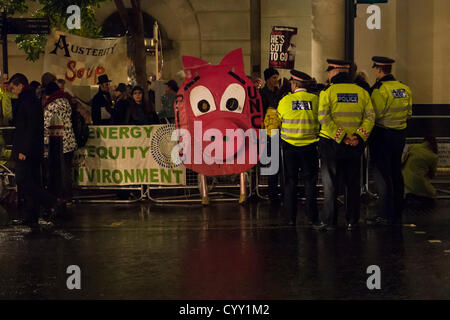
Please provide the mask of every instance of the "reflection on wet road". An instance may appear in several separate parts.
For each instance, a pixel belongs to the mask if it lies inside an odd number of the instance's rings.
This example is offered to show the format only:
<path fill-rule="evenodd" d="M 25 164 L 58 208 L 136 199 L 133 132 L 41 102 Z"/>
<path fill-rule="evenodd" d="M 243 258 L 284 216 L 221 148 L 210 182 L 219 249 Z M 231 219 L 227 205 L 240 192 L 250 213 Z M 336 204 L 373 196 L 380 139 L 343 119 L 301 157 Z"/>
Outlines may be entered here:
<path fill-rule="evenodd" d="M 403 227 L 370 228 L 363 224 L 360 230 L 351 233 L 341 228 L 332 233 L 320 233 L 305 227 L 301 218 L 297 228 L 280 225 L 282 208 L 263 201 L 242 206 L 231 203 L 216 203 L 206 208 L 195 205 L 161 207 L 145 203 L 133 205 L 76 205 L 71 208 L 72 218 L 56 226 L 41 223 L 41 231 L 33 233 L 26 227 L 0 226 L 0 299 L 48 298 L 63 299 L 309 299 L 364 299 L 397 298 L 450 299 L 450 251 L 450 246 L 448 201 L 440 201 L 437 207 L 428 211 L 411 210 L 405 214 Z M 78 265 L 81 269 L 81 290 L 68 290 L 66 268 L 70 265 Z M 368 290 L 366 268 L 371 265 L 378 265 L 381 269 L 381 290 Z"/>

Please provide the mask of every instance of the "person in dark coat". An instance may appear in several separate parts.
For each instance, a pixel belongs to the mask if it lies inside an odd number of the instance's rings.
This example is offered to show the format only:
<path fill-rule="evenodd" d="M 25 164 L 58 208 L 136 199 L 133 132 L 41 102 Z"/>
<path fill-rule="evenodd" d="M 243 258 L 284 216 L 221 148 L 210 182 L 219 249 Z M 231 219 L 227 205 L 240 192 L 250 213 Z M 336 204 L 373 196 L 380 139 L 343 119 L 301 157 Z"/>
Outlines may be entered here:
<path fill-rule="evenodd" d="M 133 125 L 142 125 L 159 124 L 160 122 L 159 118 L 155 111 L 151 109 L 151 104 L 144 100 L 144 91 L 140 86 L 135 86 L 132 90 L 131 94 L 132 98 L 127 114 L 126 119 L 127 119 L 126 123 Z"/>
<path fill-rule="evenodd" d="M 95 125 L 103 125 L 110 124 L 111 120 L 111 117 L 113 113 L 111 96 L 109 90 L 109 82 L 111 82 L 106 74 L 104 75 L 100 75 L 98 79 L 99 89 L 98 93 L 93 97 L 91 105 L 91 111 L 93 123 Z"/>
<path fill-rule="evenodd" d="M 24 197 L 24 219 L 17 223 L 36 227 L 38 222 L 40 206 L 41 204 L 55 214 L 59 204 L 59 200 L 44 190 L 41 184 L 41 162 L 43 158 L 44 144 L 44 126 L 43 111 L 39 101 L 35 95 L 32 88 L 28 84 L 28 80 L 23 74 L 17 73 L 11 77 L 8 83 L 10 91 L 19 97 L 13 100 L 16 110 L 16 116 L 14 124 L 16 128 L 13 143 L 12 157 L 16 162 L 16 182 Z"/>
<path fill-rule="evenodd" d="M 266 82 L 264 87 L 260 91 L 264 116 L 264 120 L 268 109 L 271 108 L 276 109 L 281 98 L 280 90 L 279 73 L 276 69 L 272 68 L 267 68 L 264 72 L 264 78 Z M 278 172 L 268 176 L 268 186 L 269 200 L 272 202 L 277 202 L 279 199 L 279 191 L 278 184 L 279 176 Z M 271 143 L 272 139 L 268 139 L 267 150 L 268 148 L 268 156 L 270 156 L 271 148 Z"/>
<path fill-rule="evenodd" d="M 125 125 L 127 120 L 126 118 L 129 106 L 131 102 L 129 97 L 128 97 L 126 84 L 120 83 L 114 91 L 114 93 L 116 100 L 114 106 L 113 114 L 112 119 L 112 125 Z"/>

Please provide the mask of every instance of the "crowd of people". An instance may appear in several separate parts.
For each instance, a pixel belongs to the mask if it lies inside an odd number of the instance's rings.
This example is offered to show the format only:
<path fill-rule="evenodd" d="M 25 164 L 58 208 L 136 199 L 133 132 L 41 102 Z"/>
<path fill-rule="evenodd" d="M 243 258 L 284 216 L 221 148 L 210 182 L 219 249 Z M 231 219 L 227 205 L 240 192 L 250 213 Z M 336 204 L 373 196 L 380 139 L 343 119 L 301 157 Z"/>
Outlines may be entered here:
<path fill-rule="evenodd" d="M 41 82 L 28 80 L 26 76 L 20 73 L 13 75 L 1 92 L 2 108 L 2 125 L 15 125 L 15 130 L 12 153 L 2 148 L 2 156 L 13 159 L 15 166 L 15 172 L 19 202 L 23 207 L 24 217 L 15 223 L 36 226 L 40 215 L 40 206 L 45 207 L 47 218 L 54 219 L 63 214 L 67 205 L 72 205 L 73 167 L 74 151 L 85 145 L 88 133 L 83 141 L 80 135 L 80 123 L 87 128 L 87 124 L 102 125 L 147 125 L 174 122 L 173 104 L 178 88 L 177 83 L 173 80 L 168 81 L 166 93 L 162 98 L 163 109 L 160 117 L 155 111 L 155 92 L 150 88 L 146 92 L 142 87 L 127 85 L 121 82 L 110 94 L 110 81 L 107 75 L 100 75 L 98 79 L 99 90 L 88 104 L 65 90 L 65 80 L 56 78 L 53 74 L 46 72 L 41 76 Z M 49 158 L 50 132 L 53 120 L 57 118 L 64 127 L 62 134 L 62 170 L 57 191 L 50 188 L 52 182 L 51 173 L 54 169 Z M 152 85 L 149 79 L 148 86 Z"/>
<path fill-rule="evenodd" d="M 429 181 L 435 173 L 437 162 L 437 144 L 433 137 L 427 137 L 423 144 L 412 148 L 403 156 L 407 121 L 412 115 L 412 97 L 410 88 L 394 78 L 391 72 L 394 60 L 384 57 L 373 57 L 373 66 L 377 80 L 371 88 L 364 73 L 357 73 L 354 63 L 328 59 L 328 79 L 326 84 L 320 84 L 303 71 L 291 70 L 291 79 L 280 79 L 278 70 L 269 68 L 264 71 L 265 86 L 259 78 L 254 83 L 260 90 L 264 115 L 264 125 L 272 136 L 272 129 L 280 129 L 282 172 L 269 176 L 269 198 L 273 203 L 282 200 L 287 224 L 296 225 L 298 200 L 297 191 L 298 175 L 300 168 L 304 183 L 306 202 L 306 215 L 309 225 L 318 230 L 335 230 L 337 221 L 337 197 L 344 193 L 347 225 L 348 231 L 358 228 L 360 216 L 360 175 L 361 155 L 367 143 L 375 169 L 375 181 L 380 201 L 380 208 L 376 216 L 367 219 L 368 224 L 383 225 L 400 223 L 404 202 L 405 186 L 408 200 L 430 200 L 436 193 Z M 168 80 L 166 93 L 161 100 L 163 108 L 159 115 L 155 111 L 155 92 L 149 86 L 148 90 L 120 83 L 111 91 L 109 77 L 101 74 L 98 79 L 99 89 L 88 105 L 65 90 L 65 81 L 48 72 L 43 74 L 41 81 L 29 81 L 23 74 L 17 73 L 8 82 L 7 91 L 2 92 L 3 115 L 11 113 L 11 124 L 16 127 L 11 158 L 16 161 L 15 172 L 20 197 L 24 199 L 24 219 L 17 223 L 37 225 L 41 205 L 51 217 L 57 216 L 72 200 L 72 170 L 74 151 L 83 144 L 78 134 L 79 122 L 97 125 L 145 125 L 174 122 L 174 103 L 179 87 L 174 80 Z M 62 143 L 63 169 L 62 185 L 56 193 L 49 190 L 49 128 L 56 115 L 64 126 Z M 320 215 L 317 205 L 317 187 L 319 168 L 319 158 L 325 199 Z"/>

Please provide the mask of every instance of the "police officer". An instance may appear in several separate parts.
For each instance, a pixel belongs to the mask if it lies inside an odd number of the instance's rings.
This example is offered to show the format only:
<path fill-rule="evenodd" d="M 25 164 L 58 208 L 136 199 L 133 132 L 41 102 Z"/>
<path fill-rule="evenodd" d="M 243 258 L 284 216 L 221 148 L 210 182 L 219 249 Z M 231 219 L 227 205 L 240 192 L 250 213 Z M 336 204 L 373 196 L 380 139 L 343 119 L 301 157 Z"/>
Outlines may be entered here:
<path fill-rule="evenodd" d="M 282 149 L 284 161 L 284 174 L 285 178 L 284 191 L 284 204 L 287 221 L 289 225 L 295 225 L 297 213 L 297 187 L 299 168 L 301 168 L 305 188 L 306 200 L 306 213 L 309 224 L 318 224 L 317 200 L 318 159 L 317 150 L 317 145 L 319 129 L 318 114 L 318 98 L 315 94 L 308 93 L 306 88 L 312 78 L 305 73 L 292 69 L 290 82 L 292 92 L 280 100 L 277 110 L 282 123 L 280 136 L 282 140 Z"/>
<path fill-rule="evenodd" d="M 369 142 L 370 155 L 375 167 L 374 177 L 376 186 L 380 201 L 379 214 L 376 216 L 365 221 L 369 224 L 383 225 L 386 224 L 395 224 L 400 222 L 403 204 L 404 185 L 401 168 L 401 158 L 405 143 L 405 131 L 407 124 L 407 120 L 412 116 L 412 102 L 411 91 L 409 87 L 396 80 L 391 73 L 393 64 L 395 60 L 385 57 L 374 56 L 372 59 L 377 81 L 371 89 L 372 90 L 371 97 L 376 117 L 375 122 L 375 126 Z"/>
<path fill-rule="evenodd" d="M 322 230 L 334 230 L 337 222 L 337 213 L 336 198 L 338 194 L 339 182 L 341 178 L 345 187 L 347 230 L 354 230 L 358 225 L 360 213 L 360 163 L 362 153 L 365 147 L 365 143 L 374 125 L 374 113 L 372 103 L 368 92 L 352 82 L 349 73 L 351 63 L 345 61 L 328 59 L 328 77 L 330 84 L 328 88 L 320 93 L 318 117 L 321 125 L 319 145 L 319 151 L 321 159 L 322 178 L 325 198 L 323 210 L 321 214 L 321 224 L 315 229 Z"/>

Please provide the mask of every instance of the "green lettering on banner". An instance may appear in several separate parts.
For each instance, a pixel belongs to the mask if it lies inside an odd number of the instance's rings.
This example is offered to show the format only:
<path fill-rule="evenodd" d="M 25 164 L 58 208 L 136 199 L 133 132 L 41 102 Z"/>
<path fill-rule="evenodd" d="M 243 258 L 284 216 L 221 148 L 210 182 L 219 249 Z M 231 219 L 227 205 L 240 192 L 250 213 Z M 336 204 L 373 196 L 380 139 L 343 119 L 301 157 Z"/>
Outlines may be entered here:
<path fill-rule="evenodd" d="M 89 139 L 95 139 L 95 129 L 93 127 L 89 126 Z"/>
<path fill-rule="evenodd" d="M 158 177 L 158 169 L 156 168 L 151 168 L 150 171 L 150 182 L 153 182 L 157 183 L 159 182 Z"/>
<path fill-rule="evenodd" d="M 83 181 L 84 183 L 84 171 L 83 169 L 85 168 L 78 168 L 78 176 L 77 174 L 78 179 L 77 181 L 82 183 Z"/>
<path fill-rule="evenodd" d="M 136 175 L 137 177 L 136 182 L 139 183 L 148 183 L 148 169 L 139 170 L 141 169 L 136 169 Z"/>
<path fill-rule="evenodd" d="M 131 130 L 131 136 L 134 138 L 140 138 L 142 134 L 140 129 L 142 128 L 140 127 L 132 127 Z"/>
<path fill-rule="evenodd" d="M 111 171 L 107 169 L 103 169 L 102 172 L 102 182 L 105 183 L 107 183 L 105 182 L 111 183 Z"/>
<path fill-rule="evenodd" d="M 150 138 L 151 133 L 153 129 L 153 127 L 143 127 L 144 131 L 145 130 L 147 138 Z"/>
<path fill-rule="evenodd" d="M 95 154 L 96 150 L 95 146 L 89 145 L 88 147 L 87 145 L 88 157 L 95 157 Z"/>
<path fill-rule="evenodd" d="M 130 151 L 130 158 L 134 158 L 134 153 L 137 148 L 138 147 L 128 147 L 128 148 Z"/>
<path fill-rule="evenodd" d="M 89 182 L 93 182 L 94 181 L 94 177 L 95 169 L 89 170 L 86 168 L 85 167 L 87 177 Z"/>
<path fill-rule="evenodd" d="M 166 183 L 171 183 L 172 179 L 171 172 L 170 168 L 167 172 L 164 168 L 161 168 L 160 171 L 161 183 L 168 182 Z"/>
<path fill-rule="evenodd" d="M 140 150 L 142 154 L 142 158 L 145 158 L 146 153 L 149 151 L 150 147 L 146 146 L 148 147 L 139 147 L 139 151 Z"/>
<path fill-rule="evenodd" d="M 97 138 L 101 137 L 105 139 L 107 138 L 107 128 L 96 128 L 97 130 Z"/>
<path fill-rule="evenodd" d="M 105 146 L 99 146 L 97 149 L 97 155 L 98 155 L 100 159 L 107 159 L 107 155 L 108 151 Z"/>
<path fill-rule="evenodd" d="M 112 178 L 115 184 L 121 184 L 123 179 L 123 175 L 121 171 L 116 169 L 114 170 L 113 170 L 112 174 Z M 116 177 L 116 174 L 118 174 L 118 177 Z"/>
<path fill-rule="evenodd" d="M 109 139 L 118 139 L 117 134 L 117 132 L 118 128 L 116 127 L 110 127 L 109 130 Z"/>
<path fill-rule="evenodd" d="M 175 170 L 171 171 L 176 175 L 176 184 L 180 184 L 180 176 L 182 173 L 182 171 L 180 170 Z"/>
<path fill-rule="evenodd" d="M 97 182 L 100 182 L 100 169 L 98 169 L 96 170 L 97 174 Z"/>
<path fill-rule="evenodd" d="M 120 150 L 119 148 L 121 147 L 110 147 L 109 150 L 109 157 L 112 159 L 118 159 Z M 113 149 L 117 150 L 116 151 L 115 155 L 113 155 Z"/>
<path fill-rule="evenodd" d="M 119 132 L 120 139 L 123 139 L 125 136 L 128 140 L 129 136 L 128 133 L 129 131 L 129 127 L 120 127 Z"/>
<path fill-rule="evenodd" d="M 122 147 L 122 159 L 125 159 L 126 155 L 126 147 Z"/>
<path fill-rule="evenodd" d="M 124 172 L 125 179 L 125 183 L 130 183 L 128 182 L 134 183 L 135 180 L 134 169 L 131 169 L 131 172 L 125 169 Z"/>

